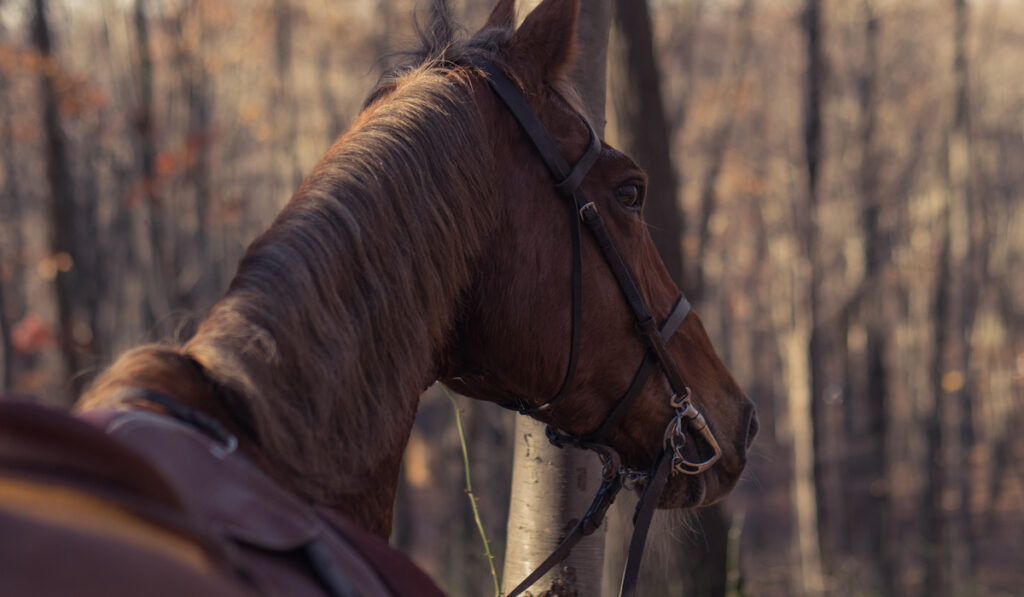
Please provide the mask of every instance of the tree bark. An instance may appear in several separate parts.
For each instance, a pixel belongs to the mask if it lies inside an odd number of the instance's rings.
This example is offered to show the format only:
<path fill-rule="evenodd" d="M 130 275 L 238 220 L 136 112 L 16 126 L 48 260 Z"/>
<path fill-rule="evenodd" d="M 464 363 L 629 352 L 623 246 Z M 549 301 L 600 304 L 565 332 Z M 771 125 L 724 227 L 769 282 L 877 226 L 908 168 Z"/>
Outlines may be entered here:
<path fill-rule="evenodd" d="M 553 551 L 586 510 L 600 483 L 600 465 L 594 454 L 571 448 L 556 448 L 546 440 L 543 424 L 527 417 L 517 417 L 515 426 L 513 482 L 509 510 L 506 554 L 503 572 L 503 592 L 510 591 Z M 579 57 L 572 76 L 579 89 L 592 126 L 603 135 L 606 80 L 606 57 L 610 16 L 610 0 L 584 2 L 581 6 L 578 25 Z M 532 590 L 535 595 L 599 595 L 601 591 L 605 532 L 601 530 L 580 542 L 567 559 L 534 585 Z M 538 2 L 533 0 L 518 2 L 518 13 L 522 19 Z"/>
<path fill-rule="evenodd" d="M 684 216 L 677 202 L 678 185 L 671 154 L 671 128 L 667 119 L 662 94 L 661 76 L 655 54 L 652 24 L 647 1 L 615 0 L 615 17 L 609 47 L 608 93 L 613 112 L 611 137 L 617 146 L 634 159 L 646 172 L 649 180 L 644 210 L 646 221 L 656 223 L 650 227 L 650 234 L 670 274 L 677 283 L 681 284 L 683 276 L 682 249 L 682 233 L 684 229 Z"/>
<path fill-rule="evenodd" d="M 968 289 L 970 283 L 971 241 L 970 203 L 971 149 L 969 118 L 968 67 L 966 41 L 968 10 L 966 0 L 952 0 L 955 18 L 953 75 L 955 83 L 952 116 L 947 138 L 946 171 L 947 202 L 945 206 L 939 268 L 934 298 L 935 348 L 932 370 L 935 399 L 927 430 L 929 463 L 923 507 L 926 523 L 925 592 L 934 596 L 958 595 L 969 576 L 970 563 L 968 479 L 964 478 L 971 466 L 967 459 L 970 450 L 973 416 L 969 387 L 969 332 L 971 316 Z"/>
<path fill-rule="evenodd" d="M 5 76 L 0 76 L 0 113 L 3 119 L 0 131 L 0 141 L 3 145 L 3 168 L 2 211 L 0 218 L 5 229 L 0 230 L 9 240 L 14 251 L 19 251 L 22 243 L 20 231 L 19 194 L 17 184 L 17 177 L 13 175 L 16 168 L 13 156 L 14 141 L 13 136 L 13 117 L 8 92 L 8 82 Z M 14 263 L 6 264 L 0 253 L 0 392 L 12 390 L 14 380 L 13 345 L 5 298 L 6 282 L 14 279 Z M 0 34 L 6 42 L 6 31 L 0 23 Z M 0 0 L 0 8 L 4 4 Z"/>
<path fill-rule="evenodd" d="M 887 439 L 888 371 L 886 358 L 889 347 L 885 310 L 890 290 L 884 276 L 889 258 L 890 239 L 880 222 L 883 200 L 880 190 L 880 171 L 882 164 L 875 133 L 878 116 L 878 40 L 880 23 L 872 0 L 862 0 L 865 51 L 858 92 L 861 120 L 861 160 L 859 178 L 861 202 L 861 231 L 863 239 L 865 271 L 861 290 L 857 297 L 855 329 L 848 325 L 844 339 L 856 334 L 865 338 L 858 355 L 848 355 L 848 372 L 854 376 L 848 385 L 852 396 L 844 402 L 848 424 L 851 430 L 848 478 L 851 482 L 848 487 L 849 508 L 845 517 L 858 523 L 849 526 L 852 552 L 867 566 L 864 585 L 881 590 L 893 586 L 892 544 L 897 538 L 890 536 L 890 516 Z M 845 351 L 858 342 L 840 342 Z"/>
<path fill-rule="evenodd" d="M 179 9 L 171 22 L 175 43 L 173 63 L 186 107 L 187 122 L 178 126 L 185 130 L 184 147 L 185 158 L 179 167 L 190 194 L 180 192 L 181 201 L 173 210 L 164 205 L 163 215 L 167 224 L 164 229 L 165 237 L 157 258 L 167 274 L 161 278 L 163 288 L 154 303 L 169 311 L 179 309 L 192 310 L 200 307 L 200 303 L 219 292 L 223 285 L 223 276 L 232 274 L 224 271 L 212 271 L 202 265 L 209 259 L 210 238 L 208 232 L 208 220 L 213 194 L 210 163 L 210 146 L 213 134 L 213 93 L 204 56 L 207 25 L 202 18 L 201 5 L 190 2 Z M 277 195 L 265 193 L 259 196 Z"/>
<path fill-rule="evenodd" d="M 649 228 L 652 238 L 668 270 L 678 285 L 683 286 L 683 246 L 684 216 L 677 201 L 678 186 L 671 153 L 672 127 L 666 117 L 650 12 L 646 1 L 615 0 L 615 16 L 609 48 L 609 78 L 608 91 L 612 107 L 613 144 L 635 159 L 647 172 L 649 178 L 644 219 L 655 224 Z M 682 589 L 687 597 L 722 596 L 725 590 L 728 515 L 721 503 L 695 512 L 701 534 L 686 537 L 684 546 L 679 546 L 677 537 L 666 537 L 663 528 L 654 524 L 648 544 L 666 543 L 670 552 L 679 555 L 656 571 L 650 558 L 642 573 L 639 593 L 646 595 L 671 595 Z M 632 532 L 631 517 L 635 500 L 623 496 L 609 514 L 609 528 L 605 561 L 605 595 L 615 595 L 626 558 L 626 549 Z M 702 294 L 702 281 L 693 279 L 686 292 L 696 302 Z M 731 130 L 732 117 L 730 113 L 723 118 Z M 742 14 L 748 14 L 751 1 L 746 0 Z M 743 36 L 743 48 L 749 48 L 748 36 Z M 698 263 L 702 257 L 699 252 L 691 258 Z M 723 153 L 728 133 L 722 136 Z M 737 61 L 740 71 L 744 61 L 742 57 Z"/>
<path fill-rule="evenodd" d="M 132 222 L 136 251 L 129 251 L 129 257 L 140 279 L 146 281 L 142 289 L 143 295 L 139 306 L 143 329 L 151 330 L 158 319 L 168 312 L 165 264 L 163 259 L 164 231 L 161 222 L 161 202 L 157 193 L 158 181 L 155 167 L 156 143 L 154 104 L 154 69 L 150 45 L 149 24 L 147 13 L 147 0 L 134 0 L 135 53 L 138 57 L 138 101 L 135 117 L 139 165 L 142 180 L 138 203 L 133 209 Z"/>
<path fill-rule="evenodd" d="M 292 0 L 274 0 L 275 46 L 275 53 L 277 72 L 277 83 L 274 102 L 274 118 L 279 150 L 286 158 L 281 165 L 281 175 L 285 193 L 289 193 L 301 184 L 303 176 L 299 161 L 297 149 L 298 137 L 298 115 L 296 103 L 289 90 L 292 83 L 292 49 L 293 19 L 296 8 L 292 6 Z"/>
<path fill-rule="evenodd" d="M 75 376 L 79 369 L 79 356 L 76 349 L 73 334 L 75 305 L 73 296 L 74 288 L 72 278 L 76 255 L 74 202 L 70 166 L 59 110 L 60 100 L 55 79 L 57 69 L 52 50 L 52 38 L 47 16 L 47 1 L 34 0 L 31 24 L 31 39 L 40 59 L 39 88 L 45 144 L 46 175 L 49 186 L 48 209 L 48 248 L 54 264 L 54 291 L 57 308 L 58 344 L 70 390 L 69 401 L 81 390 L 82 377 Z"/>
<path fill-rule="evenodd" d="M 732 135 L 738 106 L 743 89 L 743 80 L 753 43 L 752 21 L 754 0 L 744 0 L 737 11 L 737 32 L 736 39 L 739 46 L 734 57 L 727 66 L 721 81 L 719 96 L 722 100 L 716 115 L 716 122 L 711 137 L 708 164 L 701 186 L 697 253 L 693 258 L 694 277 L 692 287 L 693 301 L 701 301 L 706 283 L 703 258 L 711 242 L 711 221 L 718 203 L 717 186 Z"/>
<path fill-rule="evenodd" d="M 13 361 L 12 356 L 13 350 L 10 325 L 6 313 L 6 305 L 4 293 L 5 287 L 2 273 L 0 276 L 0 393 L 11 390 L 13 383 Z M 0 253 L 0 269 L 4 268 L 2 257 Z"/>
<path fill-rule="evenodd" d="M 818 527 L 820 508 L 818 498 L 816 472 L 817 456 L 815 399 L 820 352 L 815 347 L 817 321 L 819 273 L 816 213 L 818 209 L 821 167 L 823 160 L 822 103 L 825 68 L 823 42 L 822 0 L 807 0 L 803 15 L 807 62 L 804 105 L 804 130 L 807 197 L 805 208 L 798 210 L 797 240 L 801 248 L 799 268 L 804 273 L 794 276 L 793 327 L 783 342 L 783 358 L 789 396 L 788 412 L 792 429 L 793 471 L 792 488 L 796 519 L 797 548 L 800 563 L 798 584 L 805 595 L 822 595 L 825 589 Z"/>

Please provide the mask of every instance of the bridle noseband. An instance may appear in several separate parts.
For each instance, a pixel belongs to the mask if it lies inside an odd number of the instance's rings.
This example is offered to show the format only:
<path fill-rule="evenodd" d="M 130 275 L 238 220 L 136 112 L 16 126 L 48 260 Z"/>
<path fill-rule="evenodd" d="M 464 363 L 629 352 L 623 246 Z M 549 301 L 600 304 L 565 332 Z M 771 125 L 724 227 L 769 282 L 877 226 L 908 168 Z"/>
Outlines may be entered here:
<path fill-rule="evenodd" d="M 569 364 L 561 386 L 554 396 L 539 406 L 513 409 L 523 414 L 533 414 L 551 409 L 570 391 L 577 367 L 581 327 L 582 261 L 580 222 L 586 224 L 616 279 L 633 315 L 637 331 L 647 347 L 644 357 L 627 390 L 595 430 L 582 436 L 571 436 L 547 427 L 548 439 L 557 446 L 570 445 L 595 451 L 603 461 L 602 483 L 588 511 L 550 556 L 506 597 L 514 597 L 522 593 L 567 556 L 576 543 L 599 528 L 606 512 L 622 487 L 643 489 L 634 518 L 634 528 L 619 596 L 634 595 L 644 545 L 653 512 L 671 473 L 697 475 L 711 468 L 721 458 L 721 450 L 705 419 L 692 403 L 691 394 L 666 346 L 691 309 L 689 301 L 681 294 L 664 322 L 659 326 L 650 312 L 633 274 L 611 237 L 596 204 L 583 194 L 580 184 L 598 159 L 602 143 L 586 119 L 579 115 L 590 134 L 590 141 L 582 157 L 571 168 L 556 143 L 516 85 L 492 62 L 477 56 L 469 56 L 465 62 L 483 72 L 490 87 L 508 108 L 529 138 L 554 178 L 556 191 L 569 199 L 573 248 L 572 263 L 572 314 Z M 663 448 L 648 471 L 623 468 L 615 450 L 602 443 L 631 407 L 656 369 L 664 373 L 672 392 L 669 401 L 675 412 L 663 435 Z M 690 462 L 683 453 L 688 431 L 693 432 L 713 454 L 702 461 Z"/>

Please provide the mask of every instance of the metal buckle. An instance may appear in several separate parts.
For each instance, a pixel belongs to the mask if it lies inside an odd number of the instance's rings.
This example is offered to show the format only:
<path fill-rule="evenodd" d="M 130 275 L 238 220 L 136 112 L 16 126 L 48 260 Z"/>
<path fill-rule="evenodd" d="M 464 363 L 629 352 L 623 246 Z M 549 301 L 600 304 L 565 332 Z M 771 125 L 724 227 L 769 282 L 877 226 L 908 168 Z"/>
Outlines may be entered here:
<path fill-rule="evenodd" d="M 677 393 L 673 393 L 670 399 L 670 405 L 675 409 L 682 409 L 688 404 L 691 397 L 691 390 L 688 386 L 684 386 L 682 394 Z"/>
<path fill-rule="evenodd" d="M 589 209 L 596 217 L 597 213 L 596 206 L 593 201 L 589 201 L 585 204 L 579 208 L 578 212 L 580 217 L 583 222 L 587 221 L 587 217 L 585 216 L 585 212 Z"/>

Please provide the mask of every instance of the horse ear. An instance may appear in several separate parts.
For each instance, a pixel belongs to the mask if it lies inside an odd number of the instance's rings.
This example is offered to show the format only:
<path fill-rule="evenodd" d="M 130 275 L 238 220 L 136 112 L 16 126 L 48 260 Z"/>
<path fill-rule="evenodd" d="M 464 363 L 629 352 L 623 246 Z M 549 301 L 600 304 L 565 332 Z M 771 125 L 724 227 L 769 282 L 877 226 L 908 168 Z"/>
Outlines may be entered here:
<path fill-rule="evenodd" d="M 494 28 L 504 28 L 513 27 L 515 23 L 515 0 L 500 0 L 493 9 L 484 26 L 483 29 Z"/>
<path fill-rule="evenodd" d="M 526 18 L 511 40 L 510 51 L 522 73 L 535 80 L 554 80 L 565 74 L 573 63 L 576 47 L 576 28 L 579 0 L 543 0 Z"/>

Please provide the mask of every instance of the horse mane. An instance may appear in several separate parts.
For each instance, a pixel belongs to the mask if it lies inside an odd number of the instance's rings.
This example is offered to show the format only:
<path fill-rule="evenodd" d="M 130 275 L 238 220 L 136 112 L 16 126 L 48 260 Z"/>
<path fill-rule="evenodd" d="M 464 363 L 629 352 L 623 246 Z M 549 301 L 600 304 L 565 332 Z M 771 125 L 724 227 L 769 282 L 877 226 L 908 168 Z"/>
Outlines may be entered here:
<path fill-rule="evenodd" d="M 421 32 L 421 48 L 406 54 L 406 60 L 383 76 L 351 128 L 338 139 L 269 227 L 248 249 L 227 292 L 185 346 L 153 344 L 126 353 L 95 381 L 78 408 L 111 407 L 113 389 L 139 384 L 175 395 L 174 389 L 196 373 L 186 363 L 197 361 L 211 379 L 239 397 L 249 411 L 261 451 L 309 499 L 339 507 L 361 493 L 382 490 L 369 486 L 385 471 L 396 476 L 416 405 L 415 396 L 437 376 L 433 369 L 459 316 L 457 306 L 492 230 L 498 207 L 487 199 L 496 195 L 488 174 L 493 171 L 482 119 L 475 108 L 466 71 L 455 66 L 462 55 L 477 52 L 500 62 L 500 46 L 513 32 L 498 28 L 459 42 L 445 1 L 435 0 L 433 24 Z M 390 506 L 393 496 L 380 496 Z"/>
<path fill-rule="evenodd" d="M 418 48 L 396 52 L 390 55 L 398 59 L 395 65 L 383 72 L 375 87 L 369 94 L 363 105 L 364 110 L 380 98 L 392 92 L 410 73 L 423 68 L 451 68 L 463 62 L 470 56 L 479 56 L 495 63 L 520 86 L 525 95 L 529 96 L 537 90 L 531 89 L 508 68 L 507 49 L 516 29 L 512 25 L 488 26 L 471 37 L 465 37 L 463 28 L 456 23 L 447 0 L 432 0 L 429 11 L 431 17 L 427 26 L 421 25 L 417 19 L 415 28 L 419 44 Z M 589 118 L 585 105 L 575 87 L 563 72 L 547 83 L 578 112 Z"/>

